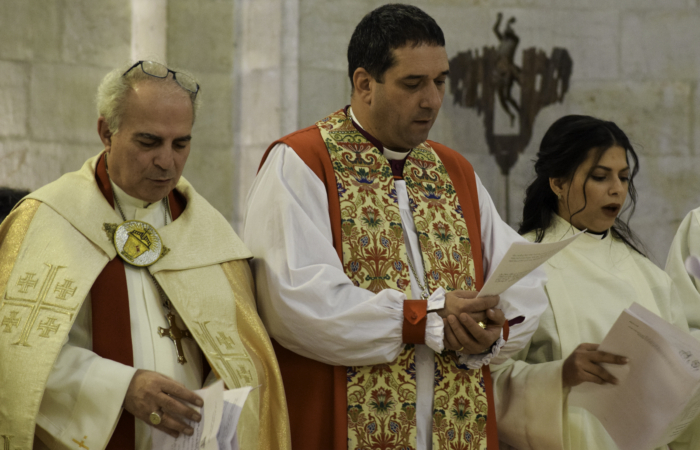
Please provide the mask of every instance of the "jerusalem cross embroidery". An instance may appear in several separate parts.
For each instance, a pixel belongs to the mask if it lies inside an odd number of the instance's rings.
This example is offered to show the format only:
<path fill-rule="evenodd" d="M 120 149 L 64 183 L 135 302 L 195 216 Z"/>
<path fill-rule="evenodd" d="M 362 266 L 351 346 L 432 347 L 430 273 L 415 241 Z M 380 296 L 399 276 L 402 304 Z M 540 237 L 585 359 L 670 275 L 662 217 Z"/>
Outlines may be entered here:
<path fill-rule="evenodd" d="M 77 287 L 73 280 L 65 279 L 58 281 L 59 272 L 67 268 L 63 266 L 46 264 L 44 270 L 35 272 L 27 272 L 18 276 L 14 286 L 18 287 L 13 293 L 9 287 L 13 285 L 11 280 L 0 304 L 0 324 L 3 333 L 13 333 L 19 331 L 19 335 L 13 345 L 32 347 L 31 337 L 48 338 L 57 333 L 62 325 L 68 327 L 80 304 L 65 304 L 66 300 L 75 295 Z M 43 272 L 41 276 L 37 274 Z"/>
<path fill-rule="evenodd" d="M 74 281 L 72 280 L 64 279 L 63 284 L 57 284 L 53 292 L 56 293 L 56 298 L 61 300 L 65 300 L 69 297 L 72 297 L 75 293 L 77 288 L 73 286 Z"/>
<path fill-rule="evenodd" d="M 341 212 L 341 230 L 344 270 L 356 286 L 375 292 L 389 288 L 402 291 L 411 299 L 409 270 L 397 194 L 390 166 L 380 151 L 355 129 L 349 117 L 342 110 L 317 123 L 329 153 L 335 172 Z M 403 173 L 423 258 L 423 263 L 431 292 L 437 288 L 473 290 L 475 271 L 467 228 L 454 188 L 442 163 L 431 147 L 425 143 L 412 150 L 406 161 Z M 348 410 L 349 449 L 414 449 L 416 445 L 416 416 L 415 347 L 407 344 L 404 350 L 391 364 L 347 368 Z M 471 371 L 459 363 L 455 353 L 446 351 L 436 356 L 433 422 L 433 448 L 437 450 L 485 449 L 487 444 L 485 430 L 487 403 L 481 370 Z"/>
<path fill-rule="evenodd" d="M 216 338 L 212 334 L 208 327 L 209 321 L 203 322 L 194 322 L 199 328 L 190 330 L 196 336 L 199 343 L 203 346 L 207 356 L 212 364 L 223 368 L 233 381 L 235 386 L 228 386 L 231 388 L 236 388 L 246 386 L 251 386 L 253 382 L 253 377 L 248 357 L 244 351 L 224 351 L 221 346 L 225 346 L 227 350 L 234 350 L 235 347 L 233 339 L 222 331 L 219 331 Z M 235 369 L 230 362 L 236 362 Z"/>
<path fill-rule="evenodd" d="M 10 450 L 12 449 L 11 444 L 11 439 L 15 436 L 9 435 L 0 435 L 3 439 L 3 450 Z"/>

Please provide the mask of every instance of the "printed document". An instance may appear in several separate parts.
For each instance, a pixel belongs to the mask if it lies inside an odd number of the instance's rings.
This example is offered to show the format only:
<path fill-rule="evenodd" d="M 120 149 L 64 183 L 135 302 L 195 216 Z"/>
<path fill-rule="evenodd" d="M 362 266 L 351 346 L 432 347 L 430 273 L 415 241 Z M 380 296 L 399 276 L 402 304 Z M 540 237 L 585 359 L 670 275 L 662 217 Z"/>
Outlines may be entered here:
<path fill-rule="evenodd" d="M 576 239 L 584 232 L 582 231 L 564 240 L 550 243 L 513 242 L 494 272 L 485 283 L 477 297 L 499 295 L 528 274 L 541 265 Z"/>
<path fill-rule="evenodd" d="M 619 380 L 619 385 L 584 383 L 572 388 L 568 400 L 570 405 L 584 408 L 597 417 L 621 450 L 638 450 L 651 449 L 665 445 L 679 435 L 700 411 L 700 343 L 688 333 L 682 331 L 635 302 L 622 313 L 600 345 L 599 350 L 630 358 L 626 366 L 603 364 L 604 368 Z"/>

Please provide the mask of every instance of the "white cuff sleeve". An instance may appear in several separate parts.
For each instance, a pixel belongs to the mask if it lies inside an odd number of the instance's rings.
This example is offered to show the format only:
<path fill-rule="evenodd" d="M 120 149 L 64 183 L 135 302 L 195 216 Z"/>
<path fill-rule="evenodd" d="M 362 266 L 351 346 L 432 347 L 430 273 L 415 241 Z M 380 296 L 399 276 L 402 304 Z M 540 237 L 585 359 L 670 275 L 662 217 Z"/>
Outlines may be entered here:
<path fill-rule="evenodd" d="M 425 335 L 425 344 L 430 348 L 437 353 L 441 353 L 444 348 L 444 326 L 442 318 L 435 312 L 429 312 L 427 315 L 427 321 Z M 444 308 L 446 291 L 441 287 L 434 291 L 428 300 L 427 310 L 430 311 Z"/>
<path fill-rule="evenodd" d="M 501 331 L 501 335 L 495 343 L 491 347 L 488 352 L 474 355 L 457 352 L 459 358 L 459 362 L 466 365 L 470 369 L 479 369 L 484 365 L 488 365 L 492 359 L 498 355 L 501 348 L 505 345 L 506 341 L 504 340 Z"/>
<path fill-rule="evenodd" d="M 126 392 L 137 369 L 98 356 L 88 350 L 66 344 L 60 354 L 49 377 L 37 419 L 37 436 L 50 448 L 66 448 L 75 446 L 74 439 L 91 448 L 105 448 L 120 416 Z"/>
<path fill-rule="evenodd" d="M 97 447 L 106 446 L 122 413 L 125 396 L 136 369 L 107 359 L 99 358 L 91 365 L 86 378 L 89 382 L 84 383 L 76 403 L 76 407 L 70 424 L 61 437 L 62 441 L 66 444 L 71 444 L 75 435 L 86 434 L 90 429 L 94 435 L 87 438 L 98 442 Z"/>

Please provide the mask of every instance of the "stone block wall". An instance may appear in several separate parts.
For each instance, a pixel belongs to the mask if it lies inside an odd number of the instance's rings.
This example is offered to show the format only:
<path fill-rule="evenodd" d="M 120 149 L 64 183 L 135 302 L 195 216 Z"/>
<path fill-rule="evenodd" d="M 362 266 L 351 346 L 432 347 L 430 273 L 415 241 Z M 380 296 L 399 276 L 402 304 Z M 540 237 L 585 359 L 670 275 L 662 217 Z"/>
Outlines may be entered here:
<path fill-rule="evenodd" d="M 0 2 L 0 186 L 26 190 L 33 190 L 57 178 L 64 173 L 79 169 L 84 161 L 102 149 L 96 130 L 97 113 L 94 102 L 95 91 L 102 77 L 116 62 L 121 63 L 129 59 L 130 10 L 129 4 L 119 0 L 108 0 L 97 2 L 85 0 L 56 1 L 52 0 L 8 0 Z"/>
<path fill-rule="evenodd" d="M 0 2 L 0 187 L 33 190 L 56 179 L 65 173 L 79 169 L 85 160 L 103 149 L 96 131 L 97 114 L 94 100 L 98 84 L 108 71 L 132 60 L 132 2 L 121 0 L 90 1 L 86 0 L 8 0 Z M 169 65 L 189 70 L 200 79 L 202 105 L 193 132 L 192 152 L 184 174 L 207 199 L 228 219 L 232 220 L 237 180 L 233 152 L 233 108 L 234 0 L 216 0 L 195 2 L 171 0 L 166 2 L 165 24 L 155 24 L 166 31 L 165 59 Z M 137 57 L 162 59 L 160 52 L 151 50 Z M 152 50 L 153 45 L 136 46 Z"/>
<path fill-rule="evenodd" d="M 689 210 L 700 205 L 700 157 L 697 147 L 700 134 L 698 80 L 700 76 L 700 9 L 696 0 L 646 1 L 627 0 L 614 2 L 591 0 L 576 2 L 561 0 L 495 0 L 479 1 L 426 0 L 407 2 L 417 5 L 434 17 L 445 33 L 448 58 L 468 49 L 480 50 L 485 46 L 496 46 L 498 42 L 492 30 L 498 12 L 517 19 L 514 28 L 521 39 L 515 60 L 519 64 L 523 49 L 537 47 L 549 54 L 554 46 L 567 48 L 574 62 L 570 89 L 563 103 L 546 107 L 537 116 L 532 140 L 511 172 L 510 187 L 510 223 L 516 228 L 521 218 L 524 189 L 534 177 L 532 162 L 545 131 L 553 121 L 565 114 L 587 114 L 614 121 L 628 134 L 640 157 L 641 170 L 636 182 L 639 198 L 631 225 L 646 245 L 653 261 L 663 266 L 672 239 L 679 223 Z M 386 2 L 365 0 L 354 2 L 318 0 L 300 0 L 300 41 L 299 126 L 306 126 L 349 102 L 350 92 L 345 53 L 349 39 L 356 24 L 367 11 Z M 503 216 L 505 203 L 505 181 L 487 147 L 484 135 L 483 119 L 473 110 L 454 105 L 448 93 L 430 137 L 463 153 L 472 163 Z M 503 129 L 509 127 L 503 114 Z"/>
<path fill-rule="evenodd" d="M 238 180 L 233 151 L 233 103 L 234 7 L 234 0 L 201 1 L 167 0 L 167 61 L 170 66 L 184 69 L 196 75 L 201 85 L 200 98 L 201 104 L 192 133 L 191 152 L 183 175 L 190 181 L 198 192 L 202 195 L 230 221 L 233 215 L 235 186 Z"/>
<path fill-rule="evenodd" d="M 537 47 L 549 54 L 554 46 L 568 48 L 574 62 L 571 86 L 563 104 L 550 105 L 538 114 L 531 142 L 512 171 L 509 190 L 511 225 L 520 221 L 522 192 L 533 176 L 531 160 L 548 125 L 566 113 L 588 114 L 612 120 L 628 133 L 640 156 L 641 170 L 637 183 L 640 198 L 631 224 L 649 248 L 653 261 L 663 264 L 676 227 L 688 210 L 700 204 L 700 158 L 695 147 L 700 143 L 700 95 L 697 81 L 700 74 L 700 8 L 697 0 L 620 0 L 614 3 L 602 0 L 426 0 L 412 1 L 433 16 L 445 31 L 448 55 L 498 44 L 492 30 L 498 12 L 518 18 L 514 27 L 521 39 L 516 63 L 525 48 Z M 350 87 L 346 64 L 347 43 L 357 22 L 370 10 L 386 2 L 373 0 L 167 0 L 166 51 L 168 64 L 192 71 L 201 79 L 203 105 L 195 125 L 192 153 L 184 175 L 240 232 L 246 197 L 264 149 L 276 138 L 310 124 L 350 102 Z M 7 0 L 0 2 L 0 186 L 33 190 L 80 166 L 84 160 L 102 149 L 96 133 L 95 90 L 102 76 L 115 65 L 131 60 L 132 2 L 121 0 Z M 455 106 L 448 94 L 431 136 L 463 153 L 471 161 L 503 215 L 505 202 L 505 183 L 486 145 L 482 120 L 475 111 Z M 504 115 L 497 116 L 497 128 L 509 129 Z"/>

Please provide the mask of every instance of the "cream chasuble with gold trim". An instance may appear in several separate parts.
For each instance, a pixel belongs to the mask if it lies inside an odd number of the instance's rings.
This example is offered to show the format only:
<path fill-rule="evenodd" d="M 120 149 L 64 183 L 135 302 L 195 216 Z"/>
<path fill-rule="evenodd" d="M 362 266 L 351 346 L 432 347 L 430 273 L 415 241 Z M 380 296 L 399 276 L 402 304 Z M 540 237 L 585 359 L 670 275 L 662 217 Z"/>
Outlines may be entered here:
<path fill-rule="evenodd" d="M 107 262 L 116 256 L 114 246 L 103 229 L 103 224 L 119 224 L 122 220 L 106 201 L 96 184 L 94 171 L 97 156 L 87 161 L 80 171 L 68 174 L 32 194 L 17 207 L 0 228 L 0 324 L 0 407 L 0 443 L 11 450 L 32 448 L 35 420 L 48 376 L 77 314 L 95 279 Z M 289 448 L 288 421 L 281 380 L 270 341 L 255 311 L 252 283 L 246 258 L 251 256 L 224 218 L 182 178 L 176 188 L 187 200 L 187 207 L 179 219 L 159 230 L 163 241 L 172 251 L 147 269 L 154 275 L 194 337 L 216 373 L 232 388 L 244 386 L 263 386 L 249 395 L 239 426 L 240 448 Z M 107 442 L 90 442 L 90 437 L 76 436 L 76 441 L 93 448 L 103 447 Z M 115 424 L 119 412 L 95 411 L 95 414 L 115 414 Z"/>

